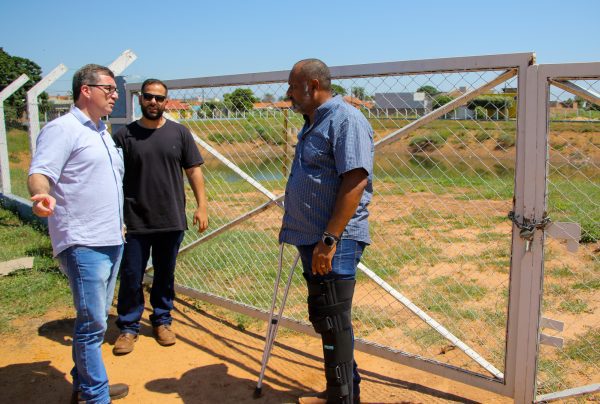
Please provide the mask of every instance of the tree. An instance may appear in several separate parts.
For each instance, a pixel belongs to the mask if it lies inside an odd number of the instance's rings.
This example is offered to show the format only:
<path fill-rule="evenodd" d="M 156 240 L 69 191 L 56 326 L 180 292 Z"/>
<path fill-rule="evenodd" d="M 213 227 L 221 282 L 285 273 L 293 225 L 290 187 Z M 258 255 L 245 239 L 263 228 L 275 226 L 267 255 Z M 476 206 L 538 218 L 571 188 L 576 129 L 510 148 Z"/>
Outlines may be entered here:
<path fill-rule="evenodd" d="M 495 95 L 482 95 L 471 100 L 468 104 L 468 108 L 473 109 L 478 106 L 486 108 L 494 108 L 498 110 L 502 110 L 504 108 L 509 108 L 513 105 L 514 101 L 513 96 Z"/>
<path fill-rule="evenodd" d="M 258 101 L 254 94 L 252 90 L 247 88 L 237 88 L 231 93 L 224 94 L 224 102 L 227 108 L 232 111 L 237 112 L 244 112 L 253 109 L 253 104 Z"/>
<path fill-rule="evenodd" d="M 351 89 L 351 93 L 354 97 L 359 99 L 360 100 L 365 100 L 365 89 L 362 87 L 352 87 Z"/>
<path fill-rule="evenodd" d="M 266 103 L 271 103 L 275 101 L 275 98 L 273 94 L 269 93 L 265 93 L 263 96 L 262 101 Z"/>
<path fill-rule="evenodd" d="M 221 110 L 223 106 L 223 103 L 215 101 L 207 101 L 202 103 L 202 105 L 200 109 L 200 114 L 201 114 L 203 118 L 214 118 L 216 114 L 216 111 Z"/>
<path fill-rule="evenodd" d="M 434 97 L 432 105 L 433 105 L 433 109 L 436 109 L 444 105 L 453 100 L 453 97 L 450 96 L 445 94 L 441 94 Z"/>
<path fill-rule="evenodd" d="M 26 108 L 26 92 L 33 87 L 36 83 L 40 81 L 42 72 L 41 67 L 29 59 L 16 56 L 12 56 L 6 52 L 0 46 L 0 91 L 2 90 L 15 80 L 22 74 L 26 74 L 30 80 L 12 95 L 5 103 L 5 116 L 8 123 L 13 123 L 21 117 Z M 39 97 L 40 112 L 48 109 L 48 95 L 44 91 Z"/>
<path fill-rule="evenodd" d="M 440 91 L 436 88 L 430 85 L 424 85 L 426 86 L 422 86 L 417 89 L 416 92 L 423 92 L 428 94 L 432 97 L 436 96 L 436 95 L 440 94 Z"/>
<path fill-rule="evenodd" d="M 346 91 L 342 86 L 335 84 L 331 84 L 331 90 L 335 93 L 340 94 L 338 95 L 344 96 L 348 93 Z"/>

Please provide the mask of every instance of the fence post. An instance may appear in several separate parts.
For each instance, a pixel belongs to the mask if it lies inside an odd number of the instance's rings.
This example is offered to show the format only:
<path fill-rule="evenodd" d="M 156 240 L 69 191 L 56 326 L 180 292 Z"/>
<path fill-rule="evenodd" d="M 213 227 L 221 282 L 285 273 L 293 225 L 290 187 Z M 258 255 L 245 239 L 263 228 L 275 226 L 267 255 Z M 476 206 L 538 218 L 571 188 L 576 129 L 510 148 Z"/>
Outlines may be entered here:
<path fill-rule="evenodd" d="M 0 92 L 0 193 L 5 194 L 11 194 L 10 168 L 8 154 L 7 134 L 5 124 L 4 105 L 4 101 L 9 97 L 27 82 L 30 78 L 25 74 L 24 73 Z"/>
<path fill-rule="evenodd" d="M 29 134 L 31 155 L 33 156 L 35 152 L 36 142 L 40 130 L 39 123 L 38 96 L 68 70 L 64 64 L 60 64 L 44 77 L 34 86 L 27 92 L 27 106 L 29 126 Z"/>
<path fill-rule="evenodd" d="M 525 242 L 519 235 L 519 229 L 513 224 L 513 239 L 509 312 L 514 313 L 509 319 L 507 345 L 507 373 L 511 374 L 507 382 L 514 386 L 514 395 L 515 403 L 531 403 L 535 401 L 536 383 L 536 374 L 543 273 L 543 231 L 536 231 L 529 250 L 525 249 Z M 514 211 L 518 221 L 541 221 L 544 211 L 546 185 L 545 180 L 546 149 L 544 145 L 546 141 L 546 129 L 547 87 L 539 83 L 539 65 L 532 65 L 527 70 L 525 100 L 520 99 L 518 104 L 525 103 L 526 119 L 525 128 L 519 128 L 517 143 L 517 155 L 515 179 L 515 200 Z M 519 104 L 519 119 L 523 111 Z"/>
<path fill-rule="evenodd" d="M 124 77 L 119 75 L 132 63 L 137 59 L 137 55 L 132 50 L 126 50 L 114 61 L 107 67 L 116 75 L 115 80 L 119 95 L 112 112 L 108 120 L 111 125 L 111 133 L 115 133 L 117 131 L 123 126 L 127 124 L 127 99 L 128 97 L 125 85 L 126 83 Z"/>

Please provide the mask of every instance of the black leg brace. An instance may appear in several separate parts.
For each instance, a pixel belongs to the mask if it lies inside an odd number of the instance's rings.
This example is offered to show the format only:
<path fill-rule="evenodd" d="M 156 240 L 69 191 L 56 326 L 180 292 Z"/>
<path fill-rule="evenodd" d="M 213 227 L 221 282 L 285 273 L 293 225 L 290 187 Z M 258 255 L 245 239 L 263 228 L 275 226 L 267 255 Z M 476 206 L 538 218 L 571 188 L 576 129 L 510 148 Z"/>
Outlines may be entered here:
<path fill-rule="evenodd" d="M 308 282 L 309 295 L 308 300 L 309 319 L 317 333 L 321 334 L 322 338 L 327 386 L 327 403 L 334 403 L 349 404 L 353 403 L 353 341 L 351 321 L 351 307 L 355 284 L 355 280 L 329 280 L 321 282 Z"/>

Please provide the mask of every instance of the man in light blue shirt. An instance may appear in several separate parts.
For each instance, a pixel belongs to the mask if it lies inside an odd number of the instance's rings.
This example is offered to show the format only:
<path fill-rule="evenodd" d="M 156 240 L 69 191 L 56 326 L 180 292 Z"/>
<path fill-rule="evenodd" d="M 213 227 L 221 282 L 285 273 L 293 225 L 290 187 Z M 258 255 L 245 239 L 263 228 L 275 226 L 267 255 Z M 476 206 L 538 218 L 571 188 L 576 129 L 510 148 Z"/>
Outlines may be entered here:
<path fill-rule="evenodd" d="M 69 113 L 47 124 L 39 135 L 29 173 L 28 185 L 35 215 L 47 218 L 54 253 L 68 277 L 77 314 L 73 339 L 73 357 L 75 364 L 71 372 L 73 379 L 73 402 L 106 403 L 128 395 L 128 386 L 124 384 L 109 385 L 101 353 L 101 346 L 107 326 L 108 311 L 111 305 L 123 247 L 122 181 L 124 166 L 121 151 L 117 149 L 101 118 L 111 113 L 118 96 L 112 71 L 100 65 L 86 65 L 76 72 L 73 78 L 73 97 L 76 104 Z"/>
<path fill-rule="evenodd" d="M 308 287 L 308 304 L 309 318 L 316 332 L 322 335 L 327 391 L 312 397 L 301 397 L 299 403 L 336 403 L 351 404 L 360 402 L 360 377 L 353 356 L 353 336 L 351 320 L 351 310 L 357 266 L 366 245 L 370 243 L 367 208 L 372 196 L 372 180 L 374 145 L 372 128 L 361 112 L 345 102 L 341 96 L 332 94 L 329 68 L 319 59 L 306 59 L 295 64 L 289 76 L 289 87 L 287 94 L 295 111 L 303 114 L 305 123 L 299 134 L 294 158 L 285 193 L 285 210 L 279 241 L 295 245 L 299 251 Z"/>

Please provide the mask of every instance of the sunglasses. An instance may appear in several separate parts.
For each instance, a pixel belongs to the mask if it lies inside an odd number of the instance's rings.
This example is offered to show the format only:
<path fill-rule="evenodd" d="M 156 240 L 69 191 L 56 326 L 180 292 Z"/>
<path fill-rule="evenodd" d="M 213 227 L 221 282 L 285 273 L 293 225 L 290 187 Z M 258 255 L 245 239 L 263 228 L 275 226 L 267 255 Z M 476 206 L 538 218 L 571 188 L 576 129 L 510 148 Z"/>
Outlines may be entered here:
<path fill-rule="evenodd" d="M 165 101 L 167 97 L 162 95 L 157 95 L 149 93 L 144 93 L 146 92 L 142 93 L 142 96 L 145 101 L 150 101 L 153 99 L 160 103 Z"/>

